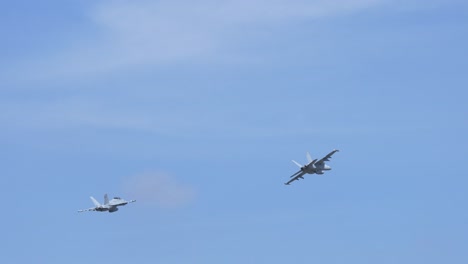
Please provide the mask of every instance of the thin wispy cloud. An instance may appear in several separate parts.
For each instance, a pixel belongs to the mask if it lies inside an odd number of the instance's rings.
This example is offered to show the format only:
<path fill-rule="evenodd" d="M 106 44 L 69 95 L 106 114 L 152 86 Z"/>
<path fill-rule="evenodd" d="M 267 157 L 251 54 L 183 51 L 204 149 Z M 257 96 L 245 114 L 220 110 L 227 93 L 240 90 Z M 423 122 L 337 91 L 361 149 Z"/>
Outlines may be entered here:
<path fill-rule="evenodd" d="M 49 54 L 41 59 L 28 62 L 27 70 L 33 78 L 67 77 L 109 72 L 130 67 L 191 61 L 200 62 L 216 60 L 228 61 L 232 58 L 250 60 L 251 54 L 227 54 L 230 47 L 238 45 L 244 41 L 242 31 L 253 31 L 260 26 L 266 26 L 273 30 L 278 26 L 304 19 L 323 19 L 358 12 L 381 4 L 386 0 L 276 0 L 272 1 L 262 0 L 227 0 L 223 1 L 207 0 L 198 1 L 178 0 L 149 1 L 141 0 L 130 1 L 122 0 L 120 1 L 101 1 L 89 9 L 88 17 L 94 34 L 77 36 L 77 40 L 72 40 L 73 44 L 54 54 Z"/>
<path fill-rule="evenodd" d="M 214 112 L 208 102 L 198 99 L 201 105 L 209 105 L 206 107 L 193 107 L 187 108 L 173 107 L 167 112 L 167 106 L 144 107 L 140 109 L 134 106 L 138 102 L 131 102 L 127 104 L 114 104 L 101 102 L 67 100 L 57 103 L 45 102 L 25 105 L 7 104 L 0 105 L 0 122 L 13 131 L 21 130 L 32 131 L 72 131 L 77 128 L 94 129 L 98 132 L 102 129 L 112 129 L 116 131 L 126 131 L 149 132 L 159 136 L 179 136 L 210 140 L 217 139 L 242 138 L 246 139 L 323 135 L 351 134 L 360 135 L 394 133 L 403 129 L 412 129 L 421 126 L 413 122 L 403 125 L 397 127 L 391 122 L 372 123 L 351 121 L 344 123 L 328 122 L 326 116 L 320 121 L 321 125 L 303 123 L 308 117 L 306 113 L 293 113 L 282 108 L 269 106 L 267 112 L 252 113 L 253 104 L 244 104 L 245 108 L 238 109 L 236 104 L 230 106 L 226 103 L 222 106 L 218 106 Z"/>
<path fill-rule="evenodd" d="M 124 183 L 124 191 L 131 197 L 136 199 L 144 205 L 161 207 L 162 208 L 176 208 L 185 206 L 191 203 L 195 200 L 196 193 L 194 188 L 187 184 L 181 182 L 173 176 L 166 173 L 158 172 L 149 172 L 129 177 Z"/>
<path fill-rule="evenodd" d="M 76 44 L 65 48 L 55 54 L 44 54 L 43 60 L 35 60 L 23 71 L 16 71 L 23 78 L 44 78 L 49 80 L 77 78 L 91 74 L 110 73 L 135 66 L 141 67 L 191 61 L 201 62 L 235 57 L 241 60 L 256 56 L 256 51 L 248 54 L 229 54 L 232 48 L 246 41 L 242 35 L 244 31 L 254 32 L 258 29 L 266 27 L 272 30 L 283 25 L 301 20 L 330 19 L 358 12 L 382 5 L 386 0 L 318 0 L 314 1 L 298 0 L 250 0 L 229 0 L 221 1 L 207 0 L 195 1 L 181 0 L 143 1 L 122 1 L 100 1 L 89 9 L 88 17 L 93 29 L 94 34 L 77 36 Z M 212 98 L 198 95 L 195 90 L 187 97 L 190 87 L 183 91 L 184 96 L 197 103 L 188 105 L 183 103 L 168 105 L 153 103 L 140 108 L 142 102 L 129 100 L 122 104 L 111 103 L 106 99 L 79 98 L 57 102 L 37 102 L 32 105 L 8 104 L 1 107 L 0 121 L 13 127 L 32 129 L 72 129 L 76 127 L 126 129 L 154 132 L 161 135 L 188 134 L 200 137 L 264 137 L 268 135 L 297 135 L 296 125 L 307 117 L 301 116 L 292 119 L 289 112 L 267 104 L 263 107 L 277 120 L 273 122 L 256 117 L 248 109 L 259 105 L 254 100 L 248 104 L 244 99 L 216 98 L 217 102 L 224 101 L 216 106 L 217 111 L 212 111 L 211 104 Z M 301 134 L 321 134 L 330 132 L 313 127 L 301 129 Z M 166 87 L 157 87 L 158 94 L 164 94 Z M 239 103 L 245 105 L 242 109 L 237 108 Z"/>

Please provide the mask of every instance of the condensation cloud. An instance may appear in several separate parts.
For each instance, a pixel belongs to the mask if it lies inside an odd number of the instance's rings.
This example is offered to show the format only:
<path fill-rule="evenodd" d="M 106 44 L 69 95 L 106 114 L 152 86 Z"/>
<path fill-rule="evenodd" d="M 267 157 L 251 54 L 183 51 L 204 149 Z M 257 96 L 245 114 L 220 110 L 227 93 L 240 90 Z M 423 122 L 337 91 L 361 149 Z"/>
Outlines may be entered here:
<path fill-rule="evenodd" d="M 132 176 L 124 182 L 124 191 L 133 199 L 137 199 L 139 203 L 147 205 L 165 208 L 175 208 L 185 206 L 194 201 L 195 197 L 195 191 L 193 187 L 178 180 L 173 176 L 166 173 L 158 172 L 150 172 Z"/>

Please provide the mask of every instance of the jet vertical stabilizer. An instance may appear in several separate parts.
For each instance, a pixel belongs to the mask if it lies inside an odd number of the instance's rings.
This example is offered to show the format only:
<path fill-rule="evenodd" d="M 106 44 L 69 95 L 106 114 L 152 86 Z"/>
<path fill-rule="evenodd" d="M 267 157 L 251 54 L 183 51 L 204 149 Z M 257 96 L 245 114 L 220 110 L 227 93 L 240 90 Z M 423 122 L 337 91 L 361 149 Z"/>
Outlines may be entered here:
<path fill-rule="evenodd" d="M 98 207 L 102 205 L 94 198 L 94 197 L 90 196 L 90 198 L 95 206 Z"/>
<path fill-rule="evenodd" d="M 108 196 L 106 193 L 104 196 L 104 203 L 105 205 L 109 204 L 109 201 Z"/>
<path fill-rule="evenodd" d="M 304 167 L 299 163 L 294 160 L 291 161 L 298 166 L 300 168 Z"/>

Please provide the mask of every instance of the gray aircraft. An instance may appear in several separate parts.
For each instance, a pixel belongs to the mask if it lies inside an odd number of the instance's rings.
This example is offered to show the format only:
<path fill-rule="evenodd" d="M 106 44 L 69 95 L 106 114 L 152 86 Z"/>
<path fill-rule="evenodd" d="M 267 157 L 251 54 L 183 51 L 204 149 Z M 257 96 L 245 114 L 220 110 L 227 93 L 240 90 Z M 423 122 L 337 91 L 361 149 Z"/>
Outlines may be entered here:
<path fill-rule="evenodd" d="M 95 207 L 78 211 L 78 212 L 91 211 L 97 211 L 102 212 L 107 211 L 110 213 L 117 211 L 118 211 L 118 206 L 123 206 L 129 203 L 137 202 L 134 200 L 127 201 L 118 197 L 114 197 L 110 202 L 106 193 L 104 196 L 104 204 L 100 204 L 95 198 L 91 196 L 90 198 L 94 204 L 96 206 Z"/>
<path fill-rule="evenodd" d="M 298 166 L 299 166 L 300 170 L 291 176 L 289 181 L 284 184 L 286 185 L 290 185 L 290 183 L 296 180 L 303 179 L 304 174 L 318 174 L 320 175 L 324 173 L 324 171 L 331 170 L 331 167 L 325 164 L 325 161 L 329 161 L 331 157 L 334 153 L 340 151 L 335 149 L 320 160 L 314 159 L 313 161 L 309 153 L 306 155 L 308 162 L 306 165 L 302 165 L 297 162 L 293 160 L 291 161 L 294 163 Z"/>

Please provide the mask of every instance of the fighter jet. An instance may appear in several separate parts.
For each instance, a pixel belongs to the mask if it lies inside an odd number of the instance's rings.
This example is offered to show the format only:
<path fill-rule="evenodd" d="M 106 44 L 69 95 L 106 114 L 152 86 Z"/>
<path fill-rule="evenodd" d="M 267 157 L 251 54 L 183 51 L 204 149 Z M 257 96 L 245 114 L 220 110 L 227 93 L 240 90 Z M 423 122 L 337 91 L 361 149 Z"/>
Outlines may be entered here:
<path fill-rule="evenodd" d="M 286 185 L 290 185 L 290 183 L 296 180 L 303 179 L 304 174 L 318 174 L 320 175 L 324 173 L 324 171 L 331 170 L 331 167 L 325 164 L 325 161 L 329 161 L 331 157 L 334 153 L 340 151 L 335 149 L 331 152 L 321 159 L 317 161 L 317 159 L 312 160 L 312 159 L 308 151 L 306 156 L 308 161 L 307 165 L 302 165 L 297 162 L 293 160 L 291 161 L 294 163 L 298 166 L 299 166 L 300 170 L 291 176 L 289 181 L 284 184 Z"/>
<path fill-rule="evenodd" d="M 118 197 L 114 197 L 110 202 L 106 193 L 104 196 L 104 204 L 100 204 L 95 198 L 91 196 L 90 198 L 94 204 L 96 206 L 95 207 L 78 211 L 78 212 L 91 211 L 97 211 L 102 212 L 107 211 L 110 213 L 117 211 L 118 211 L 118 206 L 123 206 L 129 203 L 137 202 L 134 200 L 127 201 Z"/>

